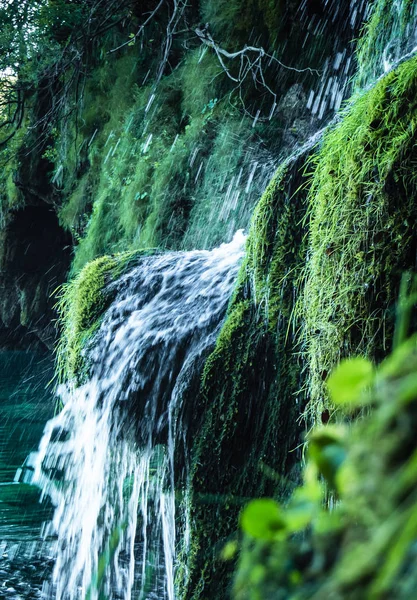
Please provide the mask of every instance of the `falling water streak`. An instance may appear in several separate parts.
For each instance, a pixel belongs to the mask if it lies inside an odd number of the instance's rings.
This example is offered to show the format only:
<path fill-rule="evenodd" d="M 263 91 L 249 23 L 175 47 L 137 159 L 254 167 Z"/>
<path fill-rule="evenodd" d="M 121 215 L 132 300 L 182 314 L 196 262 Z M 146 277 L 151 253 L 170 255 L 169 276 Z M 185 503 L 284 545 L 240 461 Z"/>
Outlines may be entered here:
<path fill-rule="evenodd" d="M 160 502 L 161 504 L 160 508 L 162 520 L 163 540 L 167 581 L 167 593 L 169 599 L 174 599 L 174 565 L 175 543 L 176 536 L 175 527 L 175 498 L 172 492 L 168 494 L 161 494 Z"/>
<path fill-rule="evenodd" d="M 344 100 L 349 96 L 351 88 L 351 80 L 354 74 L 354 46 L 351 42 L 352 38 L 357 37 L 361 24 L 369 17 L 370 5 L 367 0 L 351 0 L 345 4 L 337 0 L 325 0 L 323 17 L 319 18 L 316 14 L 308 22 L 308 0 L 304 0 L 298 9 L 299 19 L 307 23 L 307 33 L 303 47 L 305 46 L 310 36 L 325 35 L 325 27 L 332 23 L 332 29 L 338 21 L 338 36 L 335 41 L 334 53 L 325 58 L 320 69 L 320 76 L 310 89 L 306 106 L 313 116 L 322 122 L 327 120 L 340 109 Z"/>
<path fill-rule="evenodd" d="M 174 600 L 176 529 L 175 477 L 174 472 L 176 450 L 187 440 L 187 423 L 182 417 L 184 395 L 194 377 L 198 377 L 205 357 L 215 343 L 243 254 L 245 237 L 240 230 L 230 244 L 224 244 L 215 250 L 174 253 L 142 258 L 139 264 L 108 288 L 115 298 L 104 317 L 89 354 L 90 374 L 88 381 L 79 387 L 68 384 L 59 390 L 64 406 L 60 414 L 48 422 L 38 450 L 28 461 L 34 470 L 32 482 L 37 483 L 56 506 L 53 519 L 45 528 L 45 536 L 54 539 L 55 565 L 52 580 L 44 589 L 45 596 L 59 600 L 97 600 L 99 595 L 130 600 L 133 588 L 136 597 Z M 188 514 L 180 515 L 185 537 L 189 537 Z"/>

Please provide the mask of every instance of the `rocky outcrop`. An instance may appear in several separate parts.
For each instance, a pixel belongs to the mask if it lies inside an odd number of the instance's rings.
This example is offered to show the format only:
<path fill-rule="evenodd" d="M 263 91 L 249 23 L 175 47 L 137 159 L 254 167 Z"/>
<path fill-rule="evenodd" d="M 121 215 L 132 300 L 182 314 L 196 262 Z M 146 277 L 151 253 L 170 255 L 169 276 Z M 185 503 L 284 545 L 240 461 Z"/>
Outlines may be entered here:
<path fill-rule="evenodd" d="M 30 346 L 37 346 L 52 349 L 56 337 L 53 306 L 56 301 L 53 297 L 53 292 L 65 280 L 71 259 L 71 236 L 60 227 L 56 213 L 52 205 L 39 201 L 28 205 L 13 213 L 7 226 L 0 233 L 0 348 L 5 349 L 26 348 Z"/>

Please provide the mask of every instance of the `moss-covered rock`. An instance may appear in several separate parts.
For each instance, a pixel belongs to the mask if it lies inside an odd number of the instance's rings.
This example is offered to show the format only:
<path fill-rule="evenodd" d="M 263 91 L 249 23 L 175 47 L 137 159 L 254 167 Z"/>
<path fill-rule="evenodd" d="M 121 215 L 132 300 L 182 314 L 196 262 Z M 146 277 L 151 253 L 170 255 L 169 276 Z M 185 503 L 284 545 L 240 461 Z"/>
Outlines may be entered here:
<path fill-rule="evenodd" d="M 417 185 L 415 170 L 417 156 L 415 148 L 417 125 L 417 59 L 413 58 L 378 82 L 370 91 L 358 96 L 340 124 L 326 134 L 320 150 L 311 165 L 314 173 L 309 194 L 307 260 L 303 275 L 303 294 L 297 308 L 303 323 L 302 340 L 307 367 L 306 386 L 310 415 L 317 423 L 322 412 L 329 408 L 325 386 L 326 376 L 342 357 L 358 352 L 379 360 L 390 350 L 393 331 L 393 307 L 398 294 L 401 272 L 415 268 L 417 211 L 416 207 Z"/>
<path fill-rule="evenodd" d="M 70 381 L 78 385 L 84 380 L 88 372 L 88 359 L 86 355 L 89 344 L 98 328 L 105 311 L 114 298 L 115 291 L 108 286 L 119 277 L 142 257 L 151 254 L 154 250 L 141 250 L 136 252 L 127 252 L 116 255 L 100 257 L 90 262 L 71 280 L 67 283 L 63 284 L 57 293 L 58 299 L 57 307 L 61 332 L 60 338 L 57 350 L 57 377 L 59 382 Z"/>
<path fill-rule="evenodd" d="M 339 123 L 326 133 L 317 151 L 298 156 L 281 167 L 262 198 L 255 212 L 247 244 L 247 254 L 229 310 L 227 319 L 214 351 L 206 363 L 198 405 L 202 420 L 193 446 L 192 493 L 193 544 L 192 571 L 187 598 L 218 598 L 217 581 L 223 581 L 229 566 L 220 560 L 220 546 L 233 534 L 240 502 L 245 497 L 277 493 L 285 496 L 285 487 L 266 477 L 265 463 L 291 486 L 292 468 L 298 454 L 289 452 L 300 440 L 297 422 L 307 400 L 307 426 L 337 418 L 324 381 L 342 357 L 358 353 L 380 362 L 392 347 L 394 326 L 394 305 L 399 292 L 401 273 L 415 266 L 416 244 L 414 232 L 417 220 L 416 203 L 415 155 L 417 59 L 413 58 L 378 82 L 375 87 L 355 99 Z M 225 498 L 211 506 L 204 499 L 206 493 L 209 498 Z"/>
<path fill-rule="evenodd" d="M 278 489 L 287 494 L 297 477 L 297 461 L 300 457 L 296 450 L 300 437 L 300 428 L 297 420 L 302 408 L 302 401 L 297 393 L 301 387 L 300 365 L 294 351 L 296 324 L 292 319 L 292 307 L 298 292 L 297 282 L 304 258 L 304 230 L 301 224 L 306 210 L 306 192 L 304 188 L 303 167 L 306 157 L 302 155 L 289 160 L 282 166 L 264 194 L 254 215 L 247 244 L 247 255 L 240 272 L 237 287 L 229 308 L 227 319 L 215 347 L 204 368 L 201 391 L 197 401 L 192 448 L 191 487 L 192 551 L 187 564 L 192 571 L 183 595 L 188 598 L 224 598 L 230 569 L 220 558 L 220 550 L 225 540 L 233 535 L 239 510 L 246 498 Z M 279 474 L 279 483 L 268 478 L 271 468 Z"/>

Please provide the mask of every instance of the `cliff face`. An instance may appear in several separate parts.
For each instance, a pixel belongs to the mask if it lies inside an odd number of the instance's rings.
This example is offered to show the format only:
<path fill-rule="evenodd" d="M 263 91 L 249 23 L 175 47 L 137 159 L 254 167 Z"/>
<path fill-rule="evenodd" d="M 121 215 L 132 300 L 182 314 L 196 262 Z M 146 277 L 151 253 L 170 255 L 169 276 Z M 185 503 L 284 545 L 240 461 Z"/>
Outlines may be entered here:
<path fill-rule="evenodd" d="M 25 345 L 36 339 L 50 348 L 54 340 L 51 292 L 72 273 L 76 273 L 86 262 L 104 254 L 150 247 L 184 249 L 212 247 L 230 238 L 239 227 L 246 227 L 256 203 L 274 173 L 279 160 L 326 122 L 345 96 L 353 64 L 349 42 L 361 26 L 360 14 L 348 21 L 349 8 L 341 9 L 336 2 L 326 4 L 289 1 L 273 4 L 253 2 L 223 4 L 210 0 L 177 15 L 176 30 L 166 37 L 170 14 L 164 6 L 141 34 L 136 36 L 142 24 L 141 10 L 120 7 L 114 14 L 97 11 L 93 2 L 66 7 L 47 2 L 38 12 L 12 6 L 22 20 L 16 27 L 33 24 L 33 31 L 25 39 L 27 58 L 19 76 L 23 110 L 20 127 L 8 143 L 2 146 L 1 314 L 3 346 Z M 241 75 L 239 52 L 250 43 L 255 49 L 244 58 L 249 66 Z M 325 95 L 323 85 L 332 77 L 333 93 Z M 210 40 L 226 53 L 217 55 Z M 307 50 L 301 55 L 294 49 L 304 44 Z M 260 48 L 271 56 L 263 58 L 256 49 Z M 169 46 L 169 62 L 161 50 Z M 100 19 L 108 24 L 101 30 Z M 237 59 L 227 57 L 237 51 Z"/>
<path fill-rule="evenodd" d="M 27 158 L 22 160 L 20 171 L 16 171 L 15 180 L 8 181 L 18 199 L 17 207 L 3 214 L 3 224 L 0 235 L 0 348 L 17 348 L 24 349 L 32 346 L 52 349 L 56 336 L 53 321 L 55 317 L 53 293 L 66 278 L 71 260 L 72 239 L 68 232 L 60 225 L 53 200 L 53 193 L 49 185 L 42 182 L 42 164 Z M 25 168 L 33 169 L 32 173 Z"/>

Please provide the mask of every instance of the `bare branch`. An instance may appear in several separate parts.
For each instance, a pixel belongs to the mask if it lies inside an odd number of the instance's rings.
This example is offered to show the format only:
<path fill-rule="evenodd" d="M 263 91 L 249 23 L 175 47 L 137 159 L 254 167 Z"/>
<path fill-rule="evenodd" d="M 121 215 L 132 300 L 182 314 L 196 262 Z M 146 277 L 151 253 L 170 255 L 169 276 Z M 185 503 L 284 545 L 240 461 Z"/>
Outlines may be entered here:
<path fill-rule="evenodd" d="M 248 46 L 246 45 L 241 49 L 234 52 L 230 52 L 221 47 L 213 38 L 208 30 L 208 25 L 203 29 L 195 27 L 194 32 L 202 43 L 213 49 L 222 68 L 227 77 L 237 84 L 233 91 L 239 91 L 239 97 L 245 113 L 252 118 L 258 120 L 259 118 L 259 110 L 257 115 L 253 115 L 247 110 L 242 95 L 242 86 L 248 75 L 251 73 L 254 86 L 263 88 L 273 99 L 271 110 L 269 114 L 268 121 L 272 118 L 277 102 L 277 95 L 267 83 L 264 74 L 265 68 L 269 67 L 274 62 L 282 68 L 299 73 L 303 73 L 307 72 L 320 76 L 319 72 L 308 67 L 300 69 L 286 65 L 272 54 L 267 53 L 263 47 Z M 239 69 L 237 77 L 232 74 L 224 59 L 232 60 L 239 59 Z"/>

